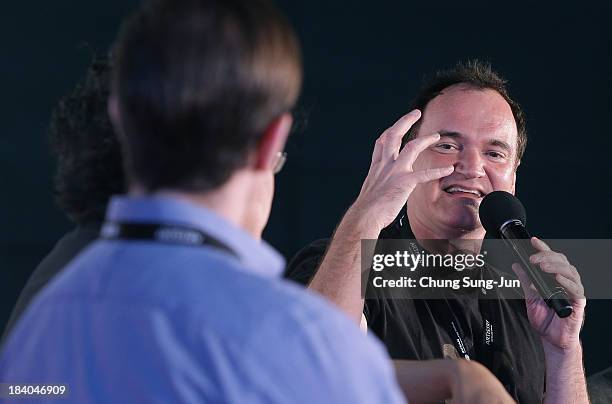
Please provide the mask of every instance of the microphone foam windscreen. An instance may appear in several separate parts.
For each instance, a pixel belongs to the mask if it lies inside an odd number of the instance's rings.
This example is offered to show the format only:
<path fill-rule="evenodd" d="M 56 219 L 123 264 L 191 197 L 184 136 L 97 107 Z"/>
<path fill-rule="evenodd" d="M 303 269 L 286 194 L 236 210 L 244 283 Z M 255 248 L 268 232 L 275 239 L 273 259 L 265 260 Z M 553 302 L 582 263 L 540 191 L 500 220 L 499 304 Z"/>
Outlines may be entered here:
<path fill-rule="evenodd" d="M 500 228 L 506 222 L 513 219 L 521 221 L 526 227 L 526 212 L 522 203 L 513 195 L 504 191 L 495 191 L 486 195 L 481 202 L 479 209 L 479 216 L 482 224 L 486 231 L 498 236 Z"/>

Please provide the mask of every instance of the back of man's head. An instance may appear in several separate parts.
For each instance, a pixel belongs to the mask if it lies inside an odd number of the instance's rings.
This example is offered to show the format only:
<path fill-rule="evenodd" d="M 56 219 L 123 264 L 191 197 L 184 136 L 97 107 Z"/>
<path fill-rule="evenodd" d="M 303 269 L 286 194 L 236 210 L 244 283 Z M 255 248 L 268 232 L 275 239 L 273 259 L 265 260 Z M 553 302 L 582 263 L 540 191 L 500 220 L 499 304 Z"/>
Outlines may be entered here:
<path fill-rule="evenodd" d="M 233 172 L 247 165 L 247 158 L 270 123 L 294 106 L 301 86 L 302 70 L 298 41 L 290 26 L 279 12 L 267 0 L 158 0 L 145 3 L 122 27 L 115 50 L 116 62 L 112 91 L 118 117 L 115 121 L 123 146 L 126 173 L 130 186 L 136 186 L 146 192 L 168 189 L 190 192 L 202 192 L 215 189 L 228 180 Z"/>
<path fill-rule="evenodd" d="M 426 80 L 412 102 L 410 109 L 420 109 L 424 115 L 428 103 L 451 86 L 462 85 L 469 89 L 484 90 L 492 90 L 497 92 L 504 98 L 511 108 L 517 128 L 517 163 L 521 158 L 526 148 L 527 140 L 526 124 L 523 111 L 520 105 L 511 97 L 507 87 L 506 80 L 487 63 L 480 60 L 475 59 L 463 62 L 459 62 L 450 68 L 438 71 Z M 420 125 L 420 120 L 407 133 L 403 140 L 403 144 L 417 136 Z"/>

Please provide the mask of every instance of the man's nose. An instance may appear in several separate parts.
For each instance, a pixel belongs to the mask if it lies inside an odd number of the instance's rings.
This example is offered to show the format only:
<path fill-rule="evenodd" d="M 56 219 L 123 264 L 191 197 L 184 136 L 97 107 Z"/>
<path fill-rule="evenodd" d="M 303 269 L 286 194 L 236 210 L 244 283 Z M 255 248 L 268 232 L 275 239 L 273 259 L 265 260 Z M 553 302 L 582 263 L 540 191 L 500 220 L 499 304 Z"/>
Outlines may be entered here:
<path fill-rule="evenodd" d="M 455 172 L 464 175 L 467 179 L 484 177 L 485 173 L 484 166 L 484 161 L 483 157 L 480 152 L 481 151 L 466 148 L 459 153 L 457 161 L 455 164 Z"/>

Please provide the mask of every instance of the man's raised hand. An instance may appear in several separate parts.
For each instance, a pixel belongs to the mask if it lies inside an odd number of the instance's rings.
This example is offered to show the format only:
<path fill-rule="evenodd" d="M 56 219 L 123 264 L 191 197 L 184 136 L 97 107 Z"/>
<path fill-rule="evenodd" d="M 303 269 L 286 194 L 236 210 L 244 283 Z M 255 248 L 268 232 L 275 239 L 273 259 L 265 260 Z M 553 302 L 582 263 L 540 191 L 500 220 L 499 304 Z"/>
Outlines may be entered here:
<path fill-rule="evenodd" d="M 438 179 L 449 175 L 455 170 L 453 166 L 429 168 L 415 171 L 413 165 L 420 153 L 439 140 L 440 136 L 438 133 L 418 137 L 407 143 L 400 152 L 402 138 L 421 116 L 421 111 L 414 110 L 399 119 L 395 124 L 383 132 L 376 141 L 373 153 L 370 168 L 359 195 L 352 208 L 360 215 L 371 218 L 368 224 L 381 230 L 393 221 L 415 187 L 419 184 Z"/>

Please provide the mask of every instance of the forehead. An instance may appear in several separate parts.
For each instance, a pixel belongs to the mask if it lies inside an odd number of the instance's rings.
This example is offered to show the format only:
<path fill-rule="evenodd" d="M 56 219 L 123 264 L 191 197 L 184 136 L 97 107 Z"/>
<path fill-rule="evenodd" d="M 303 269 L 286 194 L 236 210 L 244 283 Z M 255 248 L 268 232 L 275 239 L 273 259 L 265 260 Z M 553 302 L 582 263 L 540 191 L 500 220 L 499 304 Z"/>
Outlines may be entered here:
<path fill-rule="evenodd" d="M 441 94 L 430 101 L 425 108 L 419 133 L 426 134 L 442 131 L 458 132 L 468 137 L 473 137 L 502 140 L 516 147 L 517 135 L 516 123 L 510 106 L 498 92 L 489 89 L 483 90 L 470 88 L 463 85 L 455 85 L 443 90 Z"/>

